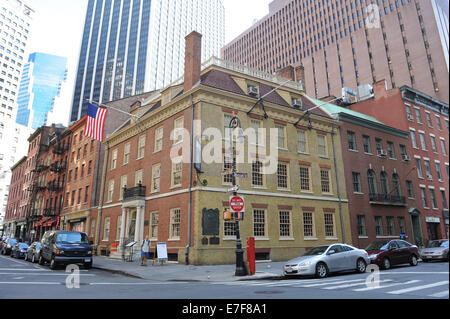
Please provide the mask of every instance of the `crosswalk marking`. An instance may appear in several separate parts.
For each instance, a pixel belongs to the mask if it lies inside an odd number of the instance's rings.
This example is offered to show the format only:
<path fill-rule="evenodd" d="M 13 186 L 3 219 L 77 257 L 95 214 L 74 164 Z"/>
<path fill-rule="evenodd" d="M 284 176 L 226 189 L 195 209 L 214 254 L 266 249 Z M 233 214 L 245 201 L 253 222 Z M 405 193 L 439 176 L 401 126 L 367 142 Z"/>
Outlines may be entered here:
<path fill-rule="evenodd" d="M 358 279 L 354 280 L 343 280 L 331 283 L 330 282 L 326 282 L 314 284 L 303 285 L 295 286 L 296 287 L 315 287 L 324 286 L 332 284 L 337 284 L 353 282 L 357 282 L 364 281 L 365 283 L 365 279 Z"/>
<path fill-rule="evenodd" d="M 440 281 L 442 282 L 438 282 L 431 284 L 425 285 L 412 287 L 394 291 L 387 292 L 387 293 L 392 294 L 401 294 L 413 291 L 425 289 L 439 286 L 444 285 L 449 283 L 449 281 Z"/>
<path fill-rule="evenodd" d="M 399 285 L 406 285 L 419 282 L 422 280 L 410 280 L 412 281 L 404 282 L 394 283 L 382 286 L 378 286 L 370 287 L 356 289 L 352 290 L 358 292 L 363 291 L 368 291 L 372 290 L 379 289 L 387 288 Z"/>
<path fill-rule="evenodd" d="M 361 285 L 365 285 L 367 283 L 365 282 L 360 282 L 362 283 L 345 284 L 336 286 L 326 287 L 322 289 L 332 290 L 336 289 L 352 287 Z M 388 279 L 386 280 L 381 280 L 379 281 L 380 283 L 385 282 L 390 282 L 393 280 Z"/>
<path fill-rule="evenodd" d="M 449 290 L 444 291 L 433 294 L 429 295 L 431 297 L 442 297 L 449 296 Z"/>

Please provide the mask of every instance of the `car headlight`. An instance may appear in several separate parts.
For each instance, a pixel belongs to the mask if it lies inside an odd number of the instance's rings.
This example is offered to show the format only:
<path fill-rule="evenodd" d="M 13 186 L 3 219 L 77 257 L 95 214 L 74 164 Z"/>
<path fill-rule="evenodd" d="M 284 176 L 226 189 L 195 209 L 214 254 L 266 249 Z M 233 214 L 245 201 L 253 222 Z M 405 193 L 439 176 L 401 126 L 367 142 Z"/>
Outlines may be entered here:
<path fill-rule="evenodd" d="M 441 254 L 444 255 L 448 253 L 448 249 L 446 249 L 442 251 Z"/>
<path fill-rule="evenodd" d="M 62 250 L 57 250 L 56 253 L 58 255 L 64 254 L 64 251 Z"/>
<path fill-rule="evenodd" d="M 306 262 L 301 263 L 297 266 L 301 266 L 299 267 L 303 266 L 307 266 L 312 264 L 312 261 L 308 261 Z"/>
<path fill-rule="evenodd" d="M 92 254 L 92 251 L 88 251 L 87 254 L 90 255 Z"/>
<path fill-rule="evenodd" d="M 378 254 L 372 254 L 368 256 L 370 257 L 368 258 L 372 259 L 376 259 L 378 256 Z"/>

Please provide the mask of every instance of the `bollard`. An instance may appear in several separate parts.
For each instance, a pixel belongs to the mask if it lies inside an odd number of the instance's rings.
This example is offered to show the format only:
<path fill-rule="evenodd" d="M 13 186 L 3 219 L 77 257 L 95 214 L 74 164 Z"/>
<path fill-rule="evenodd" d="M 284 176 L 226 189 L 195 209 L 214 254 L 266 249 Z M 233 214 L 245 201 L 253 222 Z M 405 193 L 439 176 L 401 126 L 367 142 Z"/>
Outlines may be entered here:
<path fill-rule="evenodd" d="M 253 275 L 254 275 L 256 271 L 255 258 L 255 241 L 254 237 L 250 237 L 248 238 L 247 239 L 247 261 L 249 265 L 250 274 Z"/>

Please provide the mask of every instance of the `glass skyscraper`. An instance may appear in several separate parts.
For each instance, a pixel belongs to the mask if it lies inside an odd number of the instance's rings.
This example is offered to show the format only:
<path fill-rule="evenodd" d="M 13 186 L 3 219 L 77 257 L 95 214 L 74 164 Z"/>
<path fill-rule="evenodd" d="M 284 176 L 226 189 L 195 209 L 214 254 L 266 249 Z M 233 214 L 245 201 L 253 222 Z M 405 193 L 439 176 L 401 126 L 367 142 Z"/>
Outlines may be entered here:
<path fill-rule="evenodd" d="M 89 0 L 87 9 L 74 91 L 70 121 L 74 122 L 86 114 L 88 100 L 102 103 L 127 97 L 162 88 L 182 76 L 184 69 L 184 37 L 194 30 L 202 34 L 202 59 L 206 60 L 213 55 L 218 55 L 225 42 L 224 8 L 222 0 Z"/>
<path fill-rule="evenodd" d="M 62 83 L 66 80 L 67 74 L 67 58 L 43 53 L 36 52 L 31 54 L 28 61 L 24 66 L 17 100 L 18 108 L 16 123 L 36 129 L 46 124 L 47 114 L 52 111 L 55 97 L 59 96 Z"/>

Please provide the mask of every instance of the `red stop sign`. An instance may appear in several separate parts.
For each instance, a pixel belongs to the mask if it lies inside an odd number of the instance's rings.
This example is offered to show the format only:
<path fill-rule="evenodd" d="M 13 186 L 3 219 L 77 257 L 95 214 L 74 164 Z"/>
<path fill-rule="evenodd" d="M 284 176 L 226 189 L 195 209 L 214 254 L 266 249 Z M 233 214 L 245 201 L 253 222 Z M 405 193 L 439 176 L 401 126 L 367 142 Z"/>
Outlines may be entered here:
<path fill-rule="evenodd" d="M 244 211 L 244 200 L 242 197 L 238 196 L 231 196 L 230 199 L 230 207 L 232 212 L 240 212 Z"/>

